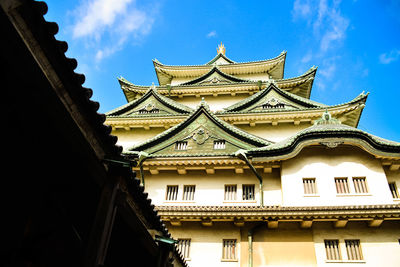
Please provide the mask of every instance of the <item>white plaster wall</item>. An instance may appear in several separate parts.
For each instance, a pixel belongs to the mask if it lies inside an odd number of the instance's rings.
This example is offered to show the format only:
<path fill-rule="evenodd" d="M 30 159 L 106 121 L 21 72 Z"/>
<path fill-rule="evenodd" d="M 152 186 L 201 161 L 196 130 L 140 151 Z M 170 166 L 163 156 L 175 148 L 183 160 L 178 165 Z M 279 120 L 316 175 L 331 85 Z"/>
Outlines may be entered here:
<path fill-rule="evenodd" d="M 281 123 L 273 127 L 271 124 L 256 124 L 256 126 L 251 126 L 247 124 L 235 124 L 235 126 L 247 132 L 274 142 L 278 142 L 283 140 L 293 135 L 302 130 L 311 126 L 310 122 L 305 122 L 298 125 L 294 125 L 293 123 Z"/>
<path fill-rule="evenodd" d="M 237 174 L 232 170 L 216 170 L 214 174 L 208 174 L 204 171 L 188 170 L 186 174 L 178 174 L 177 171 L 159 171 L 159 174 L 152 175 L 150 172 L 145 171 L 145 189 L 155 205 L 201 205 L 205 206 L 210 205 L 212 206 L 217 205 L 229 206 L 238 205 L 260 205 L 259 183 L 256 177 L 248 169 L 242 174 Z M 281 195 L 279 174 L 278 170 L 271 173 L 262 174 L 264 178 L 264 201 L 265 205 L 281 205 Z M 242 184 L 255 184 L 255 200 L 242 200 Z M 225 185 L 230 185 L 237 184 L 237 201 L 224 201 L 224 195 Z M 196 185 L 194 201 L 183 201 L 183 185 Z M 166 201 L 166 191 L 167 185 L 178 185 L 178 201 Z"/>
<path fill-rule="evenodd" d="M 202 267 L 206 266 L 211 267 L 217 266 L 226 267 L 234 267 L 239 266 L 240 258 L 240 228 L 235 226 L 231 223 L 226 223 L 220 222 L 214 223 L 212 227 L 204 226 L 199 223 L 187 223 L 183 222 L 181 226 L 176 227 L 172 226 L 167 226 L 174 239 L 190 238 L 191 240 L 190 256 L 188 260 L 188 265 L 191 267 Z M 237 255 L 237 261 L 223 261 L 222 259 L 223 239 L 237 239 L 237 247 L 236 251 Z"/>
<path fill-rule="evenodd" d="M 164 127 L 156 127 L 152 128 L 148 129 L 150 130 L 146 130 L 142 128 L 135 128 L 130 130 L 118 129 L 113 131 L 112 134 L 118 137 L 117 145 L 119 145 L 126 149 L 145 141 L 149 139 L 166 130 Z"/>
<path fill-rule="evenodd" d="M 210 110 L 214 112 L 216 111 L 220 111 L 227 107 L 236 103 L 250 96 L 247 94 L 238 94 L 234 96 L 228 95 L 220 95 L 216 96 L 208 95 L 199 97 L 193 96 L 186 96 L 181 98 L 177 97 L 174 97 L 173 100 L 190 107 L 194 109 L 200 104 L 202 97 L 204 97 L 204 99 L 209 106 L 210 106 Z"/>
<path fill-rule="evenodd" d="M 331 149 L 323 148 L 309 148 L 305 149 L 297 156 L 282 163 L 282 179 L 283 206 L 320 206 L 351 205 L 394 204 L 389 188 L 386 176 L 380 161 L 369 154 L 355 147 L 342 148 Z M 346 195 L 337 195 L 334 177 L 348 177 L 348 183 L 350 187 L 350 194 Z M 305 196 L 302 181 L 303 178 L 316 178 L 317 194 L 314 196 Z M 368 189 L 368 194 L 355 194 L 352 177 L 366 177 L 366 181 Z"/>
<path fill-rule="evenodd" d="M 366 227 L 366 223 L 360 222 L 349 222 L 347 226 L 343 229 L 335 228 L 334 229 L 330 223 L 316 223 L 313 227 L 313 236 L 318 266 L 328 266 L 332 267 L 341 266 L 369 266 L 374 267 L 378 266 L 393 267 L 400 266 L 400 246 L 399 242 L 400 236 L 400 225 L 398 221 L 384 221 L 381 227 L 375 228 Z M 336 263 L 327 261 L 324 240 L 328 239 L 339 239 L 339 249 L 341 253 L 342 260 Z M 352 262 L 347 259 L 347 254 L 345 244 L 346 239 L 350 240 L 355 239 L 359 239 L 363 260 L 358 262 Z"/>

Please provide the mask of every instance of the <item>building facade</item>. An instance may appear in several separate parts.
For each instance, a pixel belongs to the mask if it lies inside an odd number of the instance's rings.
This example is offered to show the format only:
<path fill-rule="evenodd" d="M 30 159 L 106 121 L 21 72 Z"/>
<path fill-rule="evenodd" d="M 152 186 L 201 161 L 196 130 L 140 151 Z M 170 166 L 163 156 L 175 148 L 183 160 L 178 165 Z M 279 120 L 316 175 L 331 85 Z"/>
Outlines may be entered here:
<path fill-rule="evenodd" d="M 363 92 L 346 103 L 330 106 L 310 100 L 311 91 L 317 68 L 313 67 L 301 76 L 284 79 L 285 52 L 272 59 L 249 62 L 234 62 L 225 55 L 225 47 L 221 44 L 217 50 L 217 56 L 204 65 L 172 66 L 153 61 L 159 85 L 138 86 L 120 77 L 119 81 L 128 103 L 107 113 L 106 124 L 110 125 L 122 146 L 126 157 L 137 162 L 136 170 L 140 173 L 142 183 L 174 238 L 178 240 L 178 248 L 190 266 L 337 266 L 350 265 L 377 266 L 384 262 L 386 266 L 398 266 L 400 259 L 400 143 L 382 139 L 356 128 L 368 96 Z"/>

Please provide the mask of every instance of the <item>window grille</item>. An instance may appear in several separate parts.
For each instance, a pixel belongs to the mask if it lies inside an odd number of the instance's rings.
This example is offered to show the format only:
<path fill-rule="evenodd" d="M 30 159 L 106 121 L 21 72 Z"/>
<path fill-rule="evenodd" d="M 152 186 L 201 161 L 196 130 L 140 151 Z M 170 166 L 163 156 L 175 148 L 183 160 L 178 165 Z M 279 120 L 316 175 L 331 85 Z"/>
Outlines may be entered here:
<path fill-rule="evenodd" d="M 242 189 L 243 200 L 255 200 L 255 194 L 254 196 L 255 190 L 255 186 L 253 185 L 244 185 L 243 184 Z"/>
<path fill-rule="evenodd" d="M 336 189 L 338 194 L 349 194 L 350 192 L 348 183 L 348 179 L 346 178 L 335 178 Z"/>
<path fill-rule="evenodd" d="M 225 149 L 225 140 L 217 140 L 215 141 L 214 142 L 214 149 Z"/>
<path fill-rule="evenodd" d="M 141 109 L 140 111 L 139 109 L 139 114 L 150 114 L 159 113 L 159 109 L 145 110 L 147 109 Z"/>
<path fill-rule="evenodd" d="M 184 185 L 183 198 L 183 200 L 194 200 L 195 189 L 195 185 Z"/>
<path fill-rule="evenodd" d="M 353 180 L 355 191 L 355 193 L 368 193 L 367 187 L 366 184 L 366 178 L 364 177 L 354 177 Z"/>
<path fill-rule="evenodd" d="M 283 108 L 286 106 L 283 103 L 279 103 L 275 105 L 272 105 L 268 103 L 263 105 L 262 104 L 262 109 L 276 109 Z"/>
<path fill-rule="evenodd" d="M 169 186 L 171 185 L 167 186 L 167 189 L 166 200 L 172 201 L 177 200 L 178 191 L 178 187 L 177 185 Z"/>
<path fill-rule="evenodd" d="M 327 260 L 340 260 L 341 258 L 339 251 L 339 241 L 337 240 L 324 240 L 325 244 L 326 256 Z"/>
<path fill-rule="evenodd" d="M 303 178 L 303 182 L 304 194 L 316 194 L 316 183 L 315 178 Z"/>
<path fill-rule="evenodd" d="M 187 148 L 188 142 L 186 141 L 179 141 L 175 143 L 175 150 L 186 150 Z"/>
<path fill-rule="evenodd" d="M 236 258 L 236 239 L 224 239 L 223 242 L 223 253 L 222 258 L 226 260 L 235 260 Z"/>
<path fill-rule="evenodd" d="M 237 185 L 225 185 L 225 191 L 224 200 L 236 200 L 237 198 Z"/>
<path fill-rule="evenodd" d="M 177 245 L 178 251 L 180 251 L 184 258 L 189 258 L 190 256 L 190 249 L 191 239 L 178 239 L 178 243 Z"/>
<path fill-rule="evenodd" d="M 396 199 L 400 198 L 399 194 L 397 190 L 396 183 L 392 182 L 393 183 L 389 183 L 389 187 L 393 198 Z"/>
<path fill-rule="evenodd" d="M 363 258 L 361 251 L 360 244 L 360 240 L 345 240 L 346 248 L 348 259 L 349 260 L 362 260 Z"/>

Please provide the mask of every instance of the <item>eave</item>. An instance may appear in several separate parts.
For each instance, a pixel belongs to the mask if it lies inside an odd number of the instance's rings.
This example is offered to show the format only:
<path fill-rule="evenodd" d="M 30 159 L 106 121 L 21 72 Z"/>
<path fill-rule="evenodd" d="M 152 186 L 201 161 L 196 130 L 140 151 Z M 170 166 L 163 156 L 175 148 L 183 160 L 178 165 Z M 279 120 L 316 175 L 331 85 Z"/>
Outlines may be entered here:
<path fill-rule="evenodd" d="M 255 126 L 261 124 L 269 124 L 272 126 L 277 126 L 281 124 L 293 123 L 294 125 L 298 125 L 302 123 L 306 123 L 313 124 L 315 120 L 319 119 L 326 110 L 327 110 L 344 124 L 354 127 L 357 127 L 358 121 L 364 107 L 367 94 L 365 97 L 356 99 L 347 103 L 325 108 L 309 108 L 301 110 L 272 111 L 260 113 L 232 113 L 216 114 L 217 117 L 224 121 L 234 125 L 246 125 Z M 159 127 L 167 129 L 184 121 L 188 115 L 158 116 L 153 114 L 148 116 L 136 117 L 121 116 L 117 117 L 107 117 L 105 124 L 109 125 L 114 129 L 112 130 L 121 129 L 130 130 L 136 128 L 143 128 L 148 130 L 151 128 L 159 128 Z"/>
<path fill-rule="evenodd" d="M 400 220 L 400 204 L 388 204 L 386 205 L 335 206 L 305 207 L 301 206 L 297 207 L 268 206 L 264 207 L 254 206 L 167 206 L 157 206 L 158 213 L 164 221 L 169 221 L 172 225 L 179 226 L 181 221 L 204 222 L 210 225 L 214 222 L 231 222 L 238 226 L 243 226 L 244 222 L 264 221 L 269 228 L 277 228 L 280 222 L 298 222 L 301 228 L 310 228 L 313 222 L 331 222 L 335 228 L 345 227 L 348 221 L 357 221 L 366 222 L 369 227 L 377 227 L 381 225 L 383 221 Z"/>
<path fill-rule="evenodd" d="M 262 81 L 261 83 L 258 81 L 246 81 L 244 80 L 240 82 L 230 83 L 204 84 L 163 86 L 157 86 L 157 90 L 160 94 L 173 97 L 197 96 L 198 97 L 209 95 L 217 96 L 220 95 L 230 95 L 234 96 L 240 94 L 247 94 L 251 95 L 267 87 L 270 82 Z M 300 76 L 287 79 L 281 79 L 273 81 L 279 88 L 283 90 L 305 98 L 309 98 L 311 93 L 313 82 L 317 69 L 318 68 L 312 68 L 304 74 Z M 128 102 L 132 101 L 138 98 L 148 90 L 149 86 L 136 85 L 121 77 L 122 78 L 118 78 L 121 88 Z"/>
<path fill-rule="evenodd" d="M 282 52 L 280 55 L 272 59 L 259 61 L 239 63 L 225 64 L 219 65 L 220 70 L 227 74 L 231 75 L 248 74 L 267 73 L 274 79 L 283 79 L 284 65 L 286 57 L 286 52 Z M 173 78 L 194 78 L 207 74 L 213 67 L 213 65 L 197 65 L 177 66 L 165 65 L 154 59 L 153 63 L 160 86 L 170 84 Z"/>

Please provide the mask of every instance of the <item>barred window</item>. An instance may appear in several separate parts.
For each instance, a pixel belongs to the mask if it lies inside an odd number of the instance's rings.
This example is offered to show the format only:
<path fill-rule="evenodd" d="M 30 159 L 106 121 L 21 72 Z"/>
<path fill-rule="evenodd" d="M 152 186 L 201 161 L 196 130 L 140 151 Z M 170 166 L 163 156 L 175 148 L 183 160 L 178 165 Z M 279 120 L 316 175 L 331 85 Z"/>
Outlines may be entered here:
<path fill-rule="evenodd" d="M 315 194 L 317 193 L 316 188 L 316 182 L 315 178 L 303 178 L 303 182 L 304 194 Z"/>
<path fill-rule="evenodd" d="M 188 142 L 186 141 L 179 141 L 175 143 L 175 150 L 187 150 L 187 148 Z"/>
<path fill-rule="evenodd" d="M 191 239 L 178 239 L 178 243 L 177 245 L 178 251 L 180 251 L 184 258 L 189 258 L 190 256 L 190 251 Z"/>
<path fill-rule="evenodd" d="M 166 200 L 172 201 L 177 200 L 178 190 L 178 185 L 168 185 L 167 187 Z"/>
<path fill-rule="evenodd" d="M 243 200 L 255 200 L 255 186 L 253 185 L 243 185 L 242 188 L 242 192 Z"/>
<path fill-rule="evenodd" d="M 224 200 L 236 200 L 237 198 L 237 185 L 225 185 L 225 191 Z"/>
<path fill-rule="evenodd" d="M 225 149 L 225 140 L 217 140 L 215 141 L 214 142 L 214 149 Z"/>
<path fill-rule="evenodd" d="M 342 178 L 335 178 L 335 182 L 336 188 L 338 194 L 349 194 L 350 192 L 348 182 L 348 178 L 346 177 Z"/>
<path fill-rule="evenodd" d="M 149 110 L 145 109 L 141 109 L 140 111 L 139 109 L 139 114 L 149 114 L 158 113 L 160 112 L 159 109 L 155 109 Z"/>
<path fill-rule="evenodd" d="M 395 182 L 391 182 L 393 183 L 389 183 L 389 187 L 393 198 L 396 199 L 400 198 L 400 196 L 397 189 L 396 184 Z"/>
<path fill-rule="evenodd" d="M 366 182 L 366 178 L 364 177 L 353 177 L 354 189 L 355 187 L 355 193 L 368 193 Z"/>
<path fill-rule="evenodd" d="M 361 251 L 360 244 L 360 240 L 345 240 L 347 254 L 348 260 L 362 260 L 363 258 Z"/>
<path fill-rule="evenodd" d="M 326 256 L 327 260 L 341 260 L 341 258 L 339 250 L 339 241 L 337 240 L 324 240 L 325 244 Z"/>
<path fill-rule="evenodd" d="M 229 260 L 234 260 L 237 258 L 236 253 L 236 239 L 224 239 L 223 242 L 223 248 L 222 259 Z"/>
<path fill-rule="evenodd" d="M 183 200 L 194 200 L 195 189 L 195 185 L 184 185 L 183 198 Z"/>

